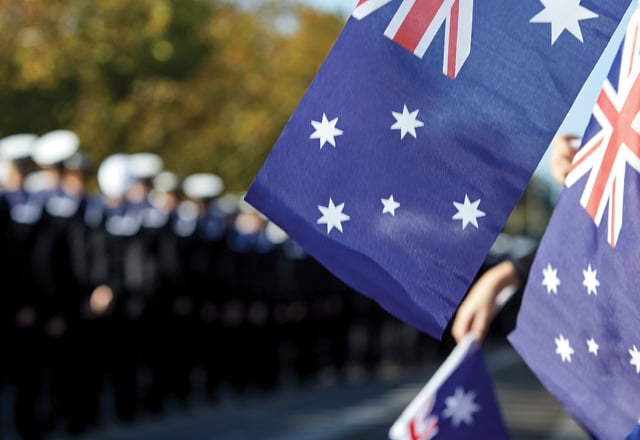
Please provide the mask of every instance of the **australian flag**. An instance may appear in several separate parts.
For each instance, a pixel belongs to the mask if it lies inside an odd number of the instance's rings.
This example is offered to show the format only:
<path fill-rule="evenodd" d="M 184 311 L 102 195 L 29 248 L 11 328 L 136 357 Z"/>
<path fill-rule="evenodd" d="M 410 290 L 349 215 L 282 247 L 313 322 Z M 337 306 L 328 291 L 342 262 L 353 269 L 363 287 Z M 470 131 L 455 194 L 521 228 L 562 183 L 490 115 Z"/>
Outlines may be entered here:
<path fill-rule="evenodd" d="M 640 409 L 640 298 L 638 284 L 640 271 L 640 11 L 636 11 L 631 18 L 625 37 L 595 105 L 593 114 L 571 168 L 564 188 L 533 264 L 515 330 L 509 339 L 531 368 L 571 414 L 597 438 L 624 439 L 636 426 Z"/>
<path fill-rule="evenodd" d="M 425 386 L 404 411 L 388 432 L 390 440 L 465 439 L 476 438 L 499 440 L 509 438 L 495 395 L 491 378 L 486 366 L 479 344 L 469 335 L 454 349 L 447 359 Z"/>
<path fill-rule="evenodd" d="M 585 0 L 361 0 L 317 75 L 250 188 L 245 199 L 291 235 L 308 252 L 351 287 L 372 298 L 397 317 L 439 339 L 573 101 L 629 5 L 630 0 L 589 1 Z"/>

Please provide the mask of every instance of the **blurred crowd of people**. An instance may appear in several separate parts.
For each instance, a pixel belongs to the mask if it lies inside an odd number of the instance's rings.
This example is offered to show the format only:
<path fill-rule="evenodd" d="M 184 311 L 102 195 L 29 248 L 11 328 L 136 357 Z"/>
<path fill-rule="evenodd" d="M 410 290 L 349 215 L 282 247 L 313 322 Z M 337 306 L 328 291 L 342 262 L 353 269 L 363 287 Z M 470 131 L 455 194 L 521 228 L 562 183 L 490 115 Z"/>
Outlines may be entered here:
<path fill-rule="evenodd" d="M 239 394 L 252 389 L 270 390 L 288 380 L 297 383 L 312 379 L 328 367 L 339 375 L 351 363 L 374 369 L 387 359 L 406 365 L 419 360 L 422 344 L 434 342 L 388 316 L 383 310 L 333 277 L 278 228 L 233 194 L 225 193 L 223 181 L 217 175 L 202 173 L 182 177 L 165 169 L 162 158 L 152 153 L 113 154 L 97 165 L 82 151 L 79 137 L 69 130 L 56 130 L 42 135 L 18 134 L 0 138 L 0 271 L 3 282 L 0 309 L 0 334 L 4 349 L 0 366 L 0 387 L 10 391 L 14 430 L 23 438 L 41 438 L 57 428 L 76 434 L 100 423 L 105 390 L 110 390 L 117 418 L 128 421 L 143 413 L 162 413 L 169 398 L 188 406 L 194 389 L 193 370 L 204 372 L 201 387 L 212 400 L 223 386 Z M 100 192 L 89 193 L 86 182 L 96 176 Z"/>

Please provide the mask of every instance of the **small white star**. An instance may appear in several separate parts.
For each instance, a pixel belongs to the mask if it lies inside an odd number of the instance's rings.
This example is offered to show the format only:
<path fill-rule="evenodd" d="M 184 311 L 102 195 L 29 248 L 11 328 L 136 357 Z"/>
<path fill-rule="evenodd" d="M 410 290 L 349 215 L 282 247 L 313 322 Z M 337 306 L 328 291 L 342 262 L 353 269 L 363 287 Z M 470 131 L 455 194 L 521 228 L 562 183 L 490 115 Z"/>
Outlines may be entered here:
<path fill-rule="evenodd" d="M 590 338 L 590 339 L 586 341 L 588 347 L 588 351 L 596 356 L 598 356 L 599 344 L 593 339 L 595 338 Z"/>
<path fill-rule="evenodd" d="M 442 413 L 444 418 L 451 418 L 451 424 L 456 428 L 460 425 L 461 421 L 470 426 L 473 424 L 473 414 L 480 411 L 480 406 L 474 402 L 476 395 L 472 390 L 465 394 L 463 387 L 457 387 L 453 396 L 447 397 L 445 400 L 446 407 Z"/>
<path fill-rule="evenodd" d="M 310 136 L 310 139 L 320 139 L 320 149 L 322 149 L 325 143 L 329 143 L 334 147 L 336 147 L 335 137 L 342 135 L 343 131 L 335 127 L 338 121 L 337 117 L 329 122 L 325 113 L 323 113 L 322 120 L 321 122 L 311 120 L 311 124 L 315 130 Z"/>
<path fill-rule="evenodd" d="M 569 340 L 564 338 L 565 337 L 560 333 L 559 338 L 555 338 L 556 348 L 555 353 L 560 355 L 563 363 L 566 361 L 571 362 L 571 357 L 574 351 L 570 345 Z"/>
<path fill-rule="evenodd" d="M 400 207 L 400 203 L 394 200 L 394 195 L 389 195 L 391 196 L 387 199 L 382 198 L 381 201 L 384 206 L 382 213 L 382 214 L 389 213 L 393 216 L 395 216 L 395 210 Z"/>
<path fill-rule="evenodd" d="M 597 287 L 601 285 L 597 277 L 597 271 L 592 269 L 589 264 L 587 269 L 582 271 L 584 278 L 583 282 L 583 286 L 587 287 L 588 295 L 592 293 L 597 297 Z"/>
<path fill-rule="evenodd" d="M 636 367 L 636 374 L 640 374 L 640 352 L 634 344 L 631 350 L 630 348 L 628 351 L 631 357 L 630 364 Z"/>
<path fill-rule="evenodd" d="M 343 233 L 342 222 L 350 221 L 350 216 L 343 213 L 342 211 L 344 208 L 345 203 L 342 203 L 335 207 L 331 197 L 328 206 L 324 206 L 318 205 L 318 208 L 323 215 L 317 220 L 317 224 L 327 224 L 327 234 L 329 234 L 334 227 Z"/>
<path fill-rule="evenodd" d="M 392 130 L 400 130 L 401 134 L 401 139 L 403 139 L 407 133 L 417 139 L 416 128 L 425 126 L 423 122 L 417 119 L 417 117 L 419 110 L 416 110 L 412 112 L 408 111 L 406 104 L 405 103 L 402 113 L 392 112 L 392 114 L 396 120 L 396 121 L 391 127 Z"/>
<path fill-rule="evenodd" d="M 478 222 L 478 218 L 485 217 L 486 213 L 478 209 L 480 198 L 472 203 L 470 201 L 466 193 L 464 203 L 452 202 L 458 211 L 452 218 L 454 220 L 462 220 L 462 229 L 464 230 L 469 223 L 476 227 L 477 230 L 479 227 Z"/>
<path fill-rule="evenodd" d="M 554 44 L 565 29 L 576 37 L 580 42 L 584 42 L 579 22 L 581 20 L 596 18 L 598 15 L 586 8 L 580 5 L 580 0 L 539 0 L 546 8 L 530 19 L 530 23 L 551 23 L 551 44 Z"/>
<path fill-rule="evenodd" d="M 557 269 L 552 268 L 552 267 L 549 263 L 548 266 L 543 269 L 543 278 L 542 285 L 546 287 L 548 295 L 553 292 L 556 296 L 558 292 L 557 287 L 561 284 L 560 280 L 557 275 Z"/>

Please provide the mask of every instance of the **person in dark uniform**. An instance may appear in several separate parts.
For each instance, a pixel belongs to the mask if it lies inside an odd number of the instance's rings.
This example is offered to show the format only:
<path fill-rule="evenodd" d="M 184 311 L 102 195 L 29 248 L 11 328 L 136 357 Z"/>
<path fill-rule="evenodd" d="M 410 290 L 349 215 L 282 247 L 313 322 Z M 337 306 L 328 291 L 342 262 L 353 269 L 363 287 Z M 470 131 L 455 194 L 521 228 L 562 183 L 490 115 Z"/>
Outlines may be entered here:
<path fill-rule="evenodd" d="M 292 379 L 300 379 L 299 375 L 302 356 L 304 334 L 300 332 L 301 323 L 307 316 L 306 298 L 308 294 L 306 290 L 310 285 L 299 278 L 301 268 L 310 257 L 301 247 L 281 230 L 267 227 L 267 233 L 271 235 L 273 243 L 277 243 L 276 265 L 277 285 L 277 292 L 271 313 L 278 342 L 278 366 L 280 383 L 287 383 Z M 311 340 L 306 343 L 311 344 Z"/>
<path fill-rule="evenodd" d="M 124 210 L 121 215 L 112 217 L 107 224 L 107 232 L 121 253 L 116 270 L 122 281 L 121 289 L 122 306 L 117 312 L 119 323 L 116 333 L 120 346 L 121 354 L 117 361 L 117 373 L 114 377 L 116 394 L 116 407 L 122 419 L 129 420 L 139 411 L 143 394 L 150 380 L 149 370 L 143 365 L 146 354 L 145 328 L 146 322 L 150 320 L 148 304 L 159 286 L 159 273 L 155 250 L 158 232 L 166 222 L 167 215 L 155 208 L 150 202 L 151 181 L 163 168 L 163 159 L 152 153 L 137 153 L 127 156 L 127 188 L 125 194 Z"/>
<path fill-rule="evenodd" d="M 178 239 L 172 228 L 176 218 L 180 199 L 180 176 L 168 171 L 162 171 L 153 178 L 153 189 L 151 193 L 151 203 L 154 208 L 147 210 L 143 220 L 142 231 L 144 235 L 145 251 L 149 258 L 153 258 L 157 268 L 156 287 L 147 302 L 144 324 L 144 363 L 150 374 L 149 382 L 143 393 L 143 403 L 146 409 L 154 413 L 162 411 L 168 398 L 175 394 L 185 405 L 189 392 L 189 369 L 184 367 L 186 360 L 175 354 L 173 349 L 191 345 L 189 341 L 177 341 L 177 334 L 182 332 L 176 326 L 176 299 L 185 291 L 184 266 Z M 189 317 L 192 305 L 187 301 L 178 307 L 180 317 Z"/>
<path fill-rule="evenodd" d="M 0 295 L 0 343 L 2 347 L 8 347 L 9 343 L 8 339 L 9 333 L 9 318 L 6 313 L 9 305 L 6 295 Z M 0 200 L 2 200 L 2 195 L 7 187 L 6 181 L 7 182 L 11 169 L 11 165 L 9 161 L 0 158 Z M 7 377 L 8 369 L 6 364 L 0 366 L 0 393 L 2 393 L 8 378 Z M 3 257 L 0 250 L 0 277 L 6 279 L 6 274 L 4 273 L 2 261 Z M 5 247 L 2 241 L 2 234 L 0 234 L 0 249 L 4 249 Z M 2 218 L 2 214 L 0 212 L 0 222 Z M 0 229 L 4 225 L 0 223 Z M 9 354 L 7 351 L 5 355 Z"/>
<path fill-rule="evenodd" d="M 92 201 L 87 208 L 87 221 L 92 227 L 92 280 L 96 287 L 92 293 L 90 303 L 106 306 L 99 321 L 99 340 L 103 349 L 101 355 L 108 383 L 113 394 L 116 417 L 122 420 L 129 421 L 134 418 L 136 411 L 137 342 L 132 331 L 131 314 L 127 306 L 129 296 L 126 288 L 125 275 L 127 250 L 131 239 L 138 231 L 140 227 L 139 218 L 131 212 L 125 196 L 130 182 L 130 177 L 128 172 L 129 156 L 125 154 L 115 154 L 106 158 L 98 167 L 98 182 L 103 196 L 100 203 Z"/>
<path fill-rule="evenodd" d="M 0 298 L 0 343 L 2 347 L 8 347 L 9 343 L 8 339 L 9 333 L 8 325 L 9 325 L 6 313 L 9 303 L 5 295 L 1 295 Z M 6 184 L 11 168 L 11 164 L 6 160 L 0 159 L 0 200 L 2 199 L 2 195 L 6 188 Z M 2 393 L 7 381 L 7 372 L 8 374 L 7 363 L 0 365 L 0 393 Z M 6 280 L 6 275 L 2 268 L 2 253 L 0 250 L 0 277 Z M 4 244 L 1 240 L 2 234 L 0 234 L 0 248 L 4 248 Z M 9 353 L 5 352 L 5 356 Z"/>
<path fill-rule="evenodd" d="M 257 232 L 253 248 L 247 257 L 248 263 L 247 285 L 249 301 L 247 307 L 247 321 L 251 334 L 250 338 L 252 355 L 261 360 L 261 367 L 253 374 L 255 383 L 261 390 L 269 390 L 275 388 L 279 381 L 279 342 L 276 325 L 272 315 L 278 295 L 278 277 L 277 272 L 279 252 L 279 246 L 283 238 L 280 229 L 260 215 L 257 216 L 261 219 L 260 227 Z"/>
<path fill-rule="evenodd" d="M 81 293 L 78 279 L 72 265 L 72 239 L 71 232 L 81 220 L 84 213 L 84 198 L 83 189 L 72 188 L 65 176 L 64 162 L 76 154 L 80 143 L 77 135 L 70 130 L 55 130 L 43 135 L 35 141 L 32 154 L 33 161 L 41 167 L 44 184 L 36 194 L 42 201 L 44 207 L 32 257 L 38 287 L 46 304 L 46 313 L 43 317 L 45 336 L 47 343 L 46 364 L 50 373 L 49 398 L 51 405 L 48 424 L 52 429 L 57 422 L 64 422 L 69 432 L 80 432 L 86 423 L 80 416 L 80 410 L 90 407 L 92 402 L 78 403 L 83 400 L 86 384 L 80 379 L 85 370 L 83 360 L 76 355 L 75 343 L 79 335 L 79 308 Z"/>
<path fill-rule="evenodd" d="M 267 301 L 269 313 L 265 326 L 264 347 L 259 355 L 265 357 L 267 367 L 262 376 L 262 381 L 258 384 L 267 390 L 281 384 L 283 380 L 283 371 L 286 367 L 283 363 L 283 353 L 288 348 L 286 343 L 288 336 L 286 326 L 283 321 L 283 307 L 288 307 L 291 295 L 299 295 L 295 281 L 294 266 L 293 261 L 297 258 L 290 253 L 292 240 L 281 228 L 269 221 L 264 229 L 263 240 L 260 240 L 257 249 L 257 263 L 261 268 L 257 275 L 258 288 L 262 285 L 262 291 L 258 290 L 256 294 L 256 299 L 259 303 Z M 251 307 L 249 313 L 249 322 L 253 321 Z M 265 240 L 268 244 L 259 244 Z"/>
<path fill-rule="evenodd" d="M 7 335 L 7 353 L 6 357 L 10 380 L 15 389 L 14 412 L 15 427 L 21 437 L 31 439 L 43 438 L 44 433 L 44 417 L 41 410 L 41 395 L 43 380 L 43 340 L 41 321 L 42 305 L 35 282 L 31 260 L 38 224 L 42 211 L 42 205 L 27 192 L 24 186 L 26 177 L 34 167 L 31 157 L 32 146 L 38 136 L 31 134 L 17 134 L 0 139 L 0 158 L 10 163 L 10 169 L 0 203 L 1 266 L 5 276 L 5 284 L 2 297 L 2 316 L 3 334 Z"/>
<path fill-rule="evenodd" d="M 235 391 L 239 393 L 243 393 L 248 390 L 248 386 L 256 383 L 258 370 L 254 368 L 255 362 L 254 348 L 260 343 L 253 340 L 255 332 L 255 325 L 250 322 L 248 312 L 250 306 L 254 301 L 252 289 L 255 273 L 254 257 L 259 238 L 266 225 L 266 220 L 257 213 L 250 205 L 240 198 L 237 213 L 227 237 L 228 252 L 234 258 L 234 272 L 236 279 L 222 310 L 223 328 L 224 337 L 223 346 L 224 359 L 227 364 L 227 378 Z"/>
<path fill-rule="evenodd" d="M 67 297 L 69 329 L 68 336 L 72 352 L 69 358 L 76 362 L 76 368 L 70 368 L 69 379 L 75 383 L 76 394 L 68 399 L 69 405 L 67 428 L 70 433 L 75 434 L 97 425 L 100 418 L 100 395 L 102 388 L 101 366 L 99 362 L 99 353 L 101 349 L 98 341 L 95 323 L 100 314 L 91 309 L 91 294 L 96 286 L 91 283 L 90 235 L 92 229 L 86 224 L 87 209 L 90 197 L 87 191 L 87 182 L 93 166 L 91 158 L 83 152 L 77 152 L 63 162 L 63 171 L 61 183 L 61 189 L 65 199 L 77 204 L 77 210 L 68 219 L 66 227 L 66 247 L 68 254 L 68 293 Z"/>
<path fill-rule="evenodd" d="M 182 183 L 182 191 L 188 199 L 183 201 L 179 207 L 173 229 L 180 242 L 181 259 L 184 263 L 186 288 L 182 295 L 176 296 L 174 307 L 176 318 L 184 322 L 178 327 L 187 330 L 179 339 L 191 337 L 193 342 L 190 346 L 189 353 L 182 353 L 206 373 L 206 394 L 209 399 L 214 398 L 222 379 L 225 354 L 222 349 L 222 343 L 224 336 L 221 322 L 221 312 L 234 282 L 233 268 L 229 266 L 229 256 L 226 246 L 227 223 L 226 213 L 218 208 L 217 201 L 224 189 L 224 183 L 219 176 L 208 173 L 197 173 L 186 177 Z M 179 318 L 187 309 L 186 304 L 193 310 L 189 327 L 185 328 L 185 318 Z"/>

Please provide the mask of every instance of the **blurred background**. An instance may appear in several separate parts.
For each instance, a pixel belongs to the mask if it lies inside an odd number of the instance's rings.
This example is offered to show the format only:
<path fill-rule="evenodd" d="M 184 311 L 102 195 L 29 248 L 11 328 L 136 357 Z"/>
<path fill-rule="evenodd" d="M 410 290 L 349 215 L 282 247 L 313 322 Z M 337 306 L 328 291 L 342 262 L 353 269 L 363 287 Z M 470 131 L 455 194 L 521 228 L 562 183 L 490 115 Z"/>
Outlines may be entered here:
<path fill-rule="evenodd" d="M 330 275 L 280 230 L 242 201 L 242 197 L 343 26 L 356 1 L 91 0 L 0 0 L 0 280 L 0 439 L 89 438 L 353 439 L 385 437 L 389 426 L 454 346 L 449 336 L 438 342 L 398 321 Z M 515 318 L 514 305 L 496 321 L 486 347 L 511 429 L 518 438 L 541 438 L 561 412 L 503 341 Z M 541 237 L 558 190 L 544 173 L 536 174 L 480 271 L 505 258 L 527 254 Z M 570 427 L 571 438 L 583 438 L 580 430 Z"/>

